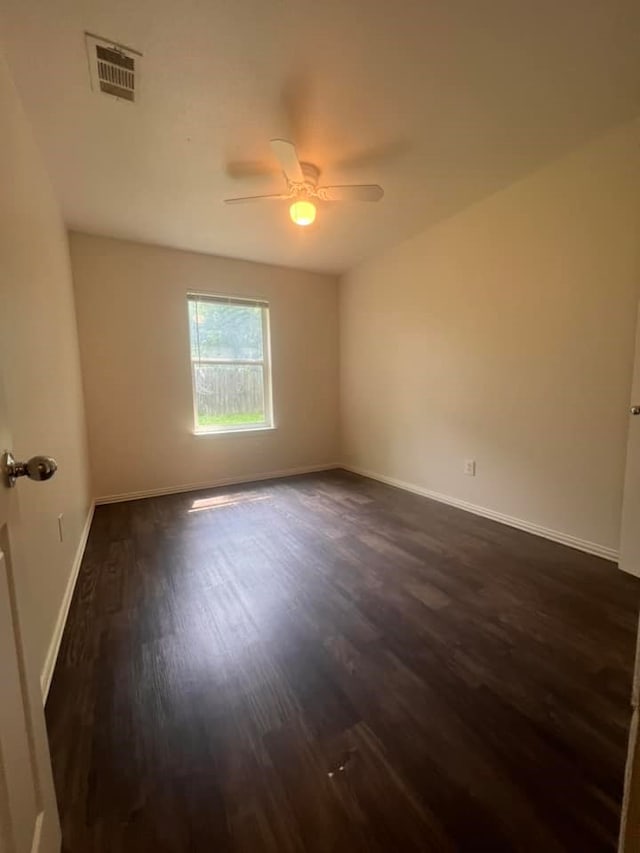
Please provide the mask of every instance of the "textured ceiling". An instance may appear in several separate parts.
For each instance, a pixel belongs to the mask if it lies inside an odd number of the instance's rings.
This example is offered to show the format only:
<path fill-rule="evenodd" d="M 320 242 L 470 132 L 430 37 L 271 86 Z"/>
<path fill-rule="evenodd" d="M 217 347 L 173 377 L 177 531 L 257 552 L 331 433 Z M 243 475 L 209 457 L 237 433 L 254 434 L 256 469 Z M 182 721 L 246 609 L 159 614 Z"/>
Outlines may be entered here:
<path fill-rule="evenodd" d="M 635 0 L 433 0 L 174 0 L 3 0 L 1 40 L 46 160 L 68 225 L 75 229 L 223 255 L 327 271 L 340 271 L 470 204 L 640 112 L 640 4 Z M 294 139 L 302 159 L 318 164 L 326 184 L 378 182 L 386 188 L 385 200 L 377 204 L 323 205 L 312 228 L 299 230 L 289 220 L 285 204 L 224 207 L 224 197 L 281 191 L 283 184 L 267 143 L 275 135 Z M 83 36 L 85 29 L 138 49 L 144 54 L 139 102 L 134 105 L 91 92 Z"/>

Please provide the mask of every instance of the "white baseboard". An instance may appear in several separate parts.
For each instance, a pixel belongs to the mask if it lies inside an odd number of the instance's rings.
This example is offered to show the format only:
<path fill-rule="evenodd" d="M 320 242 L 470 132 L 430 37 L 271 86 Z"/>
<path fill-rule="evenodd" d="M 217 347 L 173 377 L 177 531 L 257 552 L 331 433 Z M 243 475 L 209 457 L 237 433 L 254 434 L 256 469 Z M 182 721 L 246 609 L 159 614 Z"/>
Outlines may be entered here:
<path fill-rule="evenodd" d="M 582 551 L 616 562 L 618 558 L 618 553 L 615 549 L 521 519 L 434 491 L 401 480 L 349 465 L 344 464 L 340 466 L 346 470 L 368 478 L 376 480 L 466 511 L 539 536 Z"/>
<path fill-rule="evenodd" d="M 95 505 L 114 503 L 166 495 L 261 481 L 330 470 L 342 467 L 338 462 L 320 465 L 300 467 L 238 477 L 221 478 L 203 482 L 192 483 L 139 491 L 109 495 L 96 498 Z"/>
<path fill-rule="evenodd" d="M 44 703 L 47 697 L 57 658 L 68 613 L 85 549 L 93 517 L 95 504 L 91 503 L 80 538 L 58 615 L 56 623 L 40 678 L 41 689 Z"/>

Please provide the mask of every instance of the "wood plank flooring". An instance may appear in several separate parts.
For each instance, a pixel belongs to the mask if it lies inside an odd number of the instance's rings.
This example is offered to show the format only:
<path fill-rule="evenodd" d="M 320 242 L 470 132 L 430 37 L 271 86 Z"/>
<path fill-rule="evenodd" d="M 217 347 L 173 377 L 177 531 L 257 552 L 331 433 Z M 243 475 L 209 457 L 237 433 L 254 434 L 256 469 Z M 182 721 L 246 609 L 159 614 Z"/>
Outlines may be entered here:
<path fill-rule="evenodd" d="M 345 472 L 336 472 L 97 507 L 46 708 L 65 849 L 69 853 L 136 851 L 228 851 L 232 853 L 358 853 L 362 851 L 519 851 L 584 853 L 615 850 L 624 768 L 635 633 L 640 586 L 611 563 Z"/>

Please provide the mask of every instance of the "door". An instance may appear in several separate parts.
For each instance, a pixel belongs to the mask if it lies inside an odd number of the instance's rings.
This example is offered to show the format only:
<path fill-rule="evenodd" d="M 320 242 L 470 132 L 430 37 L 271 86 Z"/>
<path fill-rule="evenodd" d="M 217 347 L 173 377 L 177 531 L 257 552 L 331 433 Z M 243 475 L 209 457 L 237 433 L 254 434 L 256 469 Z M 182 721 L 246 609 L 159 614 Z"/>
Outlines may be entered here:
<path fill-rule="evenodd" d="M 28 592 L 21 572 L 19 499 L 25 488 L 41 488 L 37 484 L 18 482 L 17 488 L 9 488 L 0 473 L 0 853 L 52 853 L 60 850 L 61 838 L 53 784 L 40 685 L 21 635 L 21 615 L 25 610 Z M 0 373 L 0 454 L 12 446 L 9 420 Z"/>
<path fill-rule="evenodd" d="M 630 419 L 628 436 L 620 548 L 619 564 L 621 569 L 640 577 L 640 309 L 639 311 L 636 337 L 635 364 L 630 405 Z"/>
<path fill-rule="evenodd" d="M 640 577 L 640 312 L 639 308 L 636 341 L 634 374 L 632 385 L 623 506 L 619 564 L 622 569 Z M 635 670 L 631 701 L 633 711 L 629 739 L 619 849 L 620 853 L 640 853 L 640 628 L 639 624 L 636 653 Z"/>

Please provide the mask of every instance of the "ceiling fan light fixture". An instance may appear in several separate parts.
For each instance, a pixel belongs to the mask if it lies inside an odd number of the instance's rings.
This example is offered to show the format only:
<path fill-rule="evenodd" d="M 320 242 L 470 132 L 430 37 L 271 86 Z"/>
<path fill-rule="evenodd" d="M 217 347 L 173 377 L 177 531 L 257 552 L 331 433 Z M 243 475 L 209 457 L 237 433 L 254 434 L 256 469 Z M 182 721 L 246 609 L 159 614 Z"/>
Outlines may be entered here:
<path fill-rule="evenodd" d="M 294 144 L 286 139 L 271 139 L 271 147 L 281 167 L 286 186 L 286 192 L 256 196 L 249 196 L 225 199 L 225 203 L 232 205 L 254 202 L 289 200 L 290 218 L 294 224 L 304 227 L 312 225 L 316 218 L 316 206 L 312 200 L 319 199 L 323 202 L 378 202 L 384 197 L 384 189 L 377 184 L 365 185 L 354 184 L 330 186 L 317 186 L 321 170 L 313 164 L 299 161 Z"/>
<path fill-rule="evenodd" d="M 307 200 L 297 200 L 292 203 L 289 209 L 291 220 L 296 224 L 300 226 L 306 226 L 310 225 L 315 221 L 316 215 L 316 208 L 313 203 Z"/>

